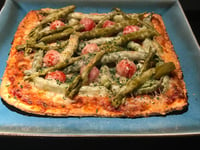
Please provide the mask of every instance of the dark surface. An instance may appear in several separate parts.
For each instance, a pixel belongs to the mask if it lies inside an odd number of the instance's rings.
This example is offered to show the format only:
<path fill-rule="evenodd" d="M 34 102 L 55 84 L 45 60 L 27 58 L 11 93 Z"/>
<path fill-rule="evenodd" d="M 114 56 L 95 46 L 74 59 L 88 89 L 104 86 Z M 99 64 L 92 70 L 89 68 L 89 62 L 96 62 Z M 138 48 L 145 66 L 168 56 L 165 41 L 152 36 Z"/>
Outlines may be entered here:
<path fill-rule="evenodd" d="M 179 148 L 183 147 L 186 148 L 194 148 L 195 144 L 197 147 L 200 143 L 200 136 L 195 136 L 173 137 L 160 137 L 130 138 L 132 137 L 126 138 L 115 138 L 111 137 L 107 138 L 103 137 L 97 138 L 92 137 L 90 138 L 64 138 L 30 137 L 0 136 L 0 144 L 1 148 L 5 147 L 6 148 L 10 147 L 14 148 L 27 149 L 32 148 L 30 149 L 39 148 L 50 148 L 57 147 L 62 148 L 61 145 L 65 149 L 69 149 L 81 148 L 83 149 L 88 148 L 93 149 L 97 149 L 113 148 L 113 146 L 117 148 L 128 148 L 132 149 L 139 148 L 148 148 L 152 149 L 156 148 L 161 149 L 165 148 L 165 149 L 174 147 Z M 182 6 L 186 16 L 190 24 L 198 43 L 200 43 L 200 8 L 197 0 L 179 0 Z M 5 0 L 0 0 L 0 9 L 3 5 Z"/>
<path fill-rule="evenodd" d="M 63 148 L 64 149 L 69 149 L 71 150 L 76 149 L 85 150 L 87 147 L 87 150 L 90 149 L 94 150 L 98 149 L 100 150 L 104 150 L 108 149 L 115 150 L 115 148 L 122 149 L 138 149 L 139 147 L 139 150 L 144 149 L 174 149 L 178 148 L 179 149 L 184 148 L 184 149 L 188 148 L 191 149 L 195 148 L 196 145 L 198 150 L 199 146 L 199 140 L 200 138 L 196 136 L 191 136 L 189 137 L 160 137 L 130 138 L 125 137 L 113 138 L 114 137 L 107 138 L 103 137 L 97 138 L 92 137 L 88 138 L 60 138 L 38 137 L 1 137 L 0 140 L 1 147 L 9 148 L 32 149 L 54 148 L 59 149 Z"/>
<path fill-rule="evenodd" d="M 185 14 L 193 31 L 194 34 L 199 44 L 200 42 L 200 10 L 199 1 L 195 0 L 180 0 L 180 2 L 184 11 Z"/>

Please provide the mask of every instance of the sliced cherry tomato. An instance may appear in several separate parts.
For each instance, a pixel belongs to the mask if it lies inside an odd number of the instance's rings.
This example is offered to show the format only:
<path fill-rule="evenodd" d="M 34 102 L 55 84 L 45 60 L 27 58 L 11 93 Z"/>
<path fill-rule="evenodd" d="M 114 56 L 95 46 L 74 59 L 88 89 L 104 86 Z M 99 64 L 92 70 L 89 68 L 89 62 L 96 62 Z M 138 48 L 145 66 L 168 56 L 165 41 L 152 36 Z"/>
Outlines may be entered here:
<path fill-rule="evenodd" d="M 81 53 L 83 54 L 92 53 L 96 51 L 100 51 L 100 50 L 96 43 L 90 43 L 92 44 L 88 44 L 83 48 Z"/>
<path fill-rule="evenodd" d="M 93 67 L 88 76 L 89 80 L 89 82 L 94 82 L 97 78 L 99 75 L 99 69 L 97 67 Z"/>
<path fill-rule="evenodd" d="M 96 25 L 95 23 L 92 19 L 88 18 L 83 18 L 79 21 L 81 22 L 79 23 L 83 25 L 85 29 L 82 31 L 89 31 L 93 29 Z"/>
<path fill-rule="evenodd" d="M 136 65 L 131 61 L 124 59 L 120 61 L 116 66 L 116 72 L 121 76 L 128 77 L 126 78 L 131 78 L 134 74 L 136 71 Z"/>
<path fill-rule="evenodd" d="M 56 65 L 59 61 L 60 59 L 60 53 L 58 51 L 54 50 L 49 50 L 45 55 L 43 58 L 44 66 L 48 67 Z"/>
<path fill-rule="evenodd" d="M 57 28 L 65 25 L 64 22 L 63 22 L 59 20 L 55 20 L 55 21 L 51 23 L 50 28 L 50 30 L 54 30 L 57 29 Z"/>
<path fill-rule="evenodd" d="M 111 26 L 115 24 L 115 22 L 108 20 L 107 20 L 103 23 L 102 27 L 105 28 Z"/>
<path fill-rule="evenodd" d="M 45 77 L 45 79 L 54 79 L 61 82 L 65 82 L 66 80 L 66 75 L 61 71 L 56 71 L 48 73 Z"/>
<path fill-rule="evenodd" d="M 94 66 L 91 70 L 89 74 L 88 73 L 88 77 L 89 83 L 90 83 L 95 81 L 99 75 L 99 69 L 98 68 Z M 86 67 L 84 66 L 82 66 L 80 70 L 80 73 L 82 73 L 84 68 Z"/>
<path fill-rule="evenodd" d="M 123 33 L 124 35 L 129 33 L 134 32 L 139 30 L 139 27 L 135 25 L 128 25 L 130 26 L 126 26 L 123 31 Z"/>

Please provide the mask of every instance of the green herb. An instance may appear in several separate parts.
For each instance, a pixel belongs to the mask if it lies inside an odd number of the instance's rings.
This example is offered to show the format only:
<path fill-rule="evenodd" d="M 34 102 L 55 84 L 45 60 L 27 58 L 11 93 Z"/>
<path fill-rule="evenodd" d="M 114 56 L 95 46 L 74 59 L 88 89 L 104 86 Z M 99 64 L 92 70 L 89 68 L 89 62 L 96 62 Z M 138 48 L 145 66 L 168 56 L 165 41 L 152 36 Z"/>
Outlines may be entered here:
<path fill-rule="evenodd" d="M 151 95 L 150 98 L 153 99 L 155 97 Z"/>
<path fill-rule="evenodd" d="M 7 87 L 8 87 L 11 85 L 9 84 L 4 85 Z"/>
<path fill-rule="evenodd" d="M 61 85 L 62 82 L 60 80 L 56 80 L 56 83 L 60 85 Z"/>

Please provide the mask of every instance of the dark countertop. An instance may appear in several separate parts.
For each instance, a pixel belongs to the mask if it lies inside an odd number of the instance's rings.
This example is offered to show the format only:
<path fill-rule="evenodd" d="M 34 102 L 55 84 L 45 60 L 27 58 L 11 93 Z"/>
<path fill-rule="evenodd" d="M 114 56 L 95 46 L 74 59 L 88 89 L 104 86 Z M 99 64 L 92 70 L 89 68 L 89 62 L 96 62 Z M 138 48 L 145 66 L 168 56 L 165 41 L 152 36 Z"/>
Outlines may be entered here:
<path fill-rule="evenodd" d="M 185 14 L 193 31 L 194 34 L 200 46 L 200 8 L 197 1 L 195 0 L 179 0 L 181 4 Z"/>
<path fill-rule="evenodd" d="M 86 146 L 89 148 L 93 149 L 98 148 L 113 147 L 111 148 L 120 146 L 122 147 L 126 146 L 126 148 L 133 148 L 138 147 L 142 148 L 147 147 L 154 148 L 162 146 L 166 149 L 176 145 L 176 147 L 180 146 L 186 148 L 185 146 L 190 147 L 190 148 L 195 145 L 199 146 L 200 136 L 195 136 L 173 137 L 159 137 L 131 138 L 114 138 L 110 137 L 104 138 L 106 137 L 94 138 L 68 138 L 34 137 L 30 137 L 0 136 L 0 143 L 2 147 L 5 146 L 7 147 L 10 146 L 15 149 L 17 145 L 18 148 L 29 148 L 33 149 L 37 147 L 42 148 L 50 148 L 51 146 L 55 147 L 56 146 L 57 147 L 61 145 L 66 147 L 64 148 L 76 148 Z M 200 42 L 200 8 L 196 1 L 197 0 L 180 0 L 180 2 L 182 6 L 186 16 L 189 22 L 199 44 Z M 0 10 L 4 3 L 4 0 L 0 0 Z"/>

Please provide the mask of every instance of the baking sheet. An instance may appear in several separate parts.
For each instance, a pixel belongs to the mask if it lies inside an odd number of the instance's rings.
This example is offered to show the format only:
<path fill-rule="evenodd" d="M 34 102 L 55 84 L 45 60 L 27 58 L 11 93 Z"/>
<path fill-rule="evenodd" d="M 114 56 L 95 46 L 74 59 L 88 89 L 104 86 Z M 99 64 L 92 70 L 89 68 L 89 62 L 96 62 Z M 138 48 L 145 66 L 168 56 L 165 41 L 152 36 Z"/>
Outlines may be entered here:
<path fill-rule="evenodd" d="M 5 135 L 17 135 L 40 136 L 155 136 L 178 135 L 183 135 L 200 134 L 200 78 L 200 49 L 178 1 L 174 0 L 112 0 L 89 0 L 85 1 L 81 0 L 34 0 L 7 0 L 0 14 L 0 77 L 2 77 L 6 66 L 6 62 L 10 50 L 13 37 L 18 25 L 29 10 L 44 8 L 46 7 L 57 8 L 72 4 L 77 6 L 76 11 L 79 11 L 87 13 L 92 12 L 102 13 L 111 11 L 112 8 L 117 7 L 128 13 L 141 12 L 153 12 L 161 14 L 165 23 L 169 36 L 173 44 L 180 61 L 184 76 L 188 93 L 189 107 L 185 112 L 178 114 L 172 114 L 165 116 L 156 116 L 144 118 L 137 118 L 133 119 L 129 118 L 109 118 L 87 117 L 73 117 L 63 118 L 43 117 L 31 115 L 18 111 L 7 105 L 6 105 L 1 98 L 0 105 L 0 134 Z"/>

